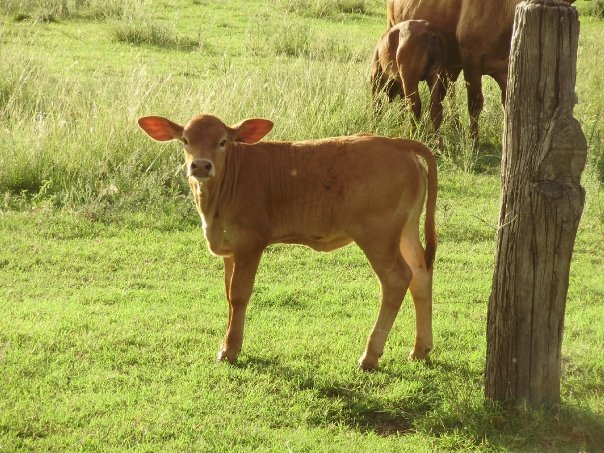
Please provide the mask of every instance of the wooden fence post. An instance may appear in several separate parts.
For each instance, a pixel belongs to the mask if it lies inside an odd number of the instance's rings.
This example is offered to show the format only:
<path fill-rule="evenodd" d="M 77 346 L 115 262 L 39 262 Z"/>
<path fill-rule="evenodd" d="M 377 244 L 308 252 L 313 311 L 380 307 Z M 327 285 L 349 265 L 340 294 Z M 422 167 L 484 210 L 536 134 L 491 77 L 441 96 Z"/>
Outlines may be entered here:
<path fill-rule="evenodd" d="M 524 403 L 534 406 L 560 402 L 561 347 L 570 263 L 576 234 L 584 203 L 584 190 L 580 184 L 580 177 L 586 162 L 587 144 L 579 124 L 574 117 L 576 66 L 579 26 L 577 10 L 570 5 L 554 0 L 529 0 L 518 5 L 516 9 L 508 80 L 503 143 L 501 204 L 492 290 L 488 308 L 487 351 L 485 378 L 485 394 L 488 399 L 505 402 Z"/>

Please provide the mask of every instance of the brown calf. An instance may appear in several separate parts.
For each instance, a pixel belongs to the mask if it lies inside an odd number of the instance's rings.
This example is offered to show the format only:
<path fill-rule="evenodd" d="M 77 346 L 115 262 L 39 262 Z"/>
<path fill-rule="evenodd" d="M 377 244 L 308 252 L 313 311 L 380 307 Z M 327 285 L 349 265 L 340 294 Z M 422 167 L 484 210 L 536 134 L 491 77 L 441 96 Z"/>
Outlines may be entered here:
<path fill-rule="evenodd" d="M 430 114 L 435 131 L 439 130 L 442 120 L 442 101 L 445 96 L 448 83 L 455 81 L 461 70 L 458 51 L 454 39 L 449 39 L 429 22 L 421 20 L 412 20 L 396 24 L 381 37 L 376 46 L 372 62 L 371 81 L 376 111 L 379 107 L 379 92 L 385 92 L 391 102 L 399 93 L 411 107 L 417 120 L 421 116 L 421 103 L 418 87 L 420 81 L 427 81 L 431 95 Z"/>
<path fill-rule="evenodd" d="M 362 369 L 375 369 L 406 291 L 410 289 L 414 301 L 416 316 L 416 336 L 411 358 L 424 358 L 432 348 L 432 270 L 436 247 L 435 214 L 437 179 L 435 158 L 427 147 L 417 141 L 362 135 L 297 142 L 259 142 L 271 129 L 274 123 L 263 119 L 248 119 L 230 128 L 213 115 L 198 115 L 184 127 L 162 117 L 152 116 L 139 119 L 139 125 L 149 136 L 158 141 L 179 140 L 184 144 L 184 154 L 189 182 L 201 220 L 210 251 L 224 259 L 225 287 L 229 306 L 228 329 L 217 360 L 234 362 L 242 346 L 245 314 L 262 252 L 269 244 L 280 243 L 302 244 L 319 251 L 330 251 L 355 241 L 364 252 L 381 283 L 382 299 L 379 314 L 359 363 Z M 422 247 L 419 237 L 419 223 L 425 201 L 426 205 L 425 233 L 426 249 Z M 418 156 L 426 160 L 428 171 L 421 165 Z"/>

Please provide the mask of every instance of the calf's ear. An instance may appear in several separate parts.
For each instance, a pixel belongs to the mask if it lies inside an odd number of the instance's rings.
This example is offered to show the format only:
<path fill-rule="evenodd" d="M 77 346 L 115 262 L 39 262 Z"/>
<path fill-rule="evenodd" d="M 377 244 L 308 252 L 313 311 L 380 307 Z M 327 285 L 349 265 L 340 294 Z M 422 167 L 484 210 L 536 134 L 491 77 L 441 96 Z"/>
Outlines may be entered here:
<path fill-rule="evenodd" d="M 233 127 L 235 131 L 235 140 L 246 143 L 254 143 L 260 141 L 264 136 L 270 132 L 273 127 L 273 122 L 269 120 L 256 118 L 252 119 L 247 119 L 238 124 Z"/>
<path fill-rule="evenodd" d="M 139 126 L 152 138 L 157 141 L 167 141 L 182 138 L 184 128 L 181 126 L 163 117 L 157 116 L 147 116 L 139 119 L 138 122 Z"/>

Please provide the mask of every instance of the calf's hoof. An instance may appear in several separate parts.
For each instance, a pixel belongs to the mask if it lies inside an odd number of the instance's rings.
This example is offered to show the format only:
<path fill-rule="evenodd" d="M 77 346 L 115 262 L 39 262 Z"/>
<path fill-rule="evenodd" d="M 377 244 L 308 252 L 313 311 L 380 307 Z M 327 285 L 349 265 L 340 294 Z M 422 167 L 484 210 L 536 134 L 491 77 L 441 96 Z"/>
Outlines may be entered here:
<path fill-rule="evenodd" d="M 220 362 L 227 362 L 232 364 L 236 362 L 238 353 L 233 353 L 233 352 L 223 349 L 218 352 L 217 359 Z"/>
<path fill-rule="evenodd" d="M 424 347 L 420 348 L 416 347 L 410 352 L 409 356 L 409 360 L 425 360 L 428 356 L 432 348 L 430 347 Z"/>
<path fill-rule="evenodd" d="M 365 354 L 359 359 L 358 364 L 359 368 L 364 371 L 373 371 L 377 369 L 378 361 L 377 359 L 372 359 L 368 358 Z"/>

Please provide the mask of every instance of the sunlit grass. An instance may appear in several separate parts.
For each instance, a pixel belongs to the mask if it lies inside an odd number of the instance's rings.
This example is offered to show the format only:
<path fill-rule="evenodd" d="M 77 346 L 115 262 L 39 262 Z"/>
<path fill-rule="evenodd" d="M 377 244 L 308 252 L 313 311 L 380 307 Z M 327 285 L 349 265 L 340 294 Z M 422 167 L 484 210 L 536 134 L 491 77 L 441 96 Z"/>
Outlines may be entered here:
<path fill-rule="evenodd" d="M 330 18 L 337 17 L 343 14 L 352 13 L 367 14 L 370 10 L 370 2 L 366 0 L 277 0 L 277 4 L 287 11 L 296 13 L 304 16 L 316 18 Z"/>
<path fill-rule="evenodd" d="M 11 15 L 16 21 L 33 20 L 47 22 L 55 22 L 61 20 L 74 19 L 103 20 L 109 18 L 133 17 L 139 15 L 152 4 L 147 0 L 32 0 L 4 0 L 0 5 L 0 13 Z"/>
<path fill-rule="evenodd" d="M 112 34 L 117 41 L 130 44 L 139 45 L 150 45 L 162 48 L 171 48 L 179 50 L 190 50 L 202 48 L 202 43 L 200 39 L 180 36 L 173 27 L 171 27 L 151 21 L 140 21 L 134 20 L 120 23 L 115 25 L 112 30 Z"/>
<path fill-rule="evenodd" d="M 604 442 L 602 341 L 602 254 L 604 233 L 602 79 L 596 69 L 603 57 L 601 22 L 583 19 L 579 59 L 576 113 L 591 147 L 583 180 L 586 202 L 573 258 L 563 345 L 562 408 L 556 413 L 521 409 L 512 411 L 486 405 L 483 396 L 486 316 L 499 205 L 499 164 L 503 115 L 497 86 L 485 77 L 485 109 L 480 119 L 481 145 L 475 150 L 469 141 L 465 86 L 461 79 L 446 100 L 442 150 L 428 120 L 428 89 L 420 87 L 425 112 L 417 126 L 398 99 L 374 116 L 369 79 L 369 57 L 385 25 L 383 1 L 289 1 L 263 2 L 206 0 L 153 2 L 7 1 L 0 8 L 0 140 L 0 451 L 343 451 L 481 451 L 597 451 Z M 230 125 L 248 117 L 267 117 L 276 123 L 267 140 L 296 140 L 365 132 L 417 138 L 438 152 L 439 186 L 437 221 L 439 235 L 434 298 L 435 351 L 429 364 L 406 361 L 413 339 L 413 310 L 406 298 L 377 373 L 363 374 L 354 367 L 376 314 L 380 287 L 360 250 L 355 245 L 328 255 L 297 247 L 272 246 L 263 257 L 250 306 L 245 344 L 238 366 L 216 365 L 215 356 L 227 319 L 221 260 L 209 255 L 182 170 L 182 148 L 177 144 L 156 146 L 136 126 L 137 117 L 156 113 L 182 123 L 198 112 L 214 113 Z"/>

